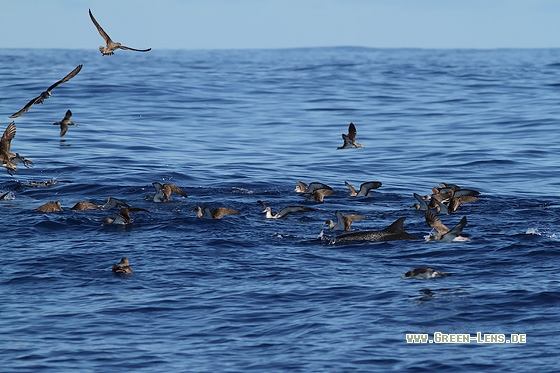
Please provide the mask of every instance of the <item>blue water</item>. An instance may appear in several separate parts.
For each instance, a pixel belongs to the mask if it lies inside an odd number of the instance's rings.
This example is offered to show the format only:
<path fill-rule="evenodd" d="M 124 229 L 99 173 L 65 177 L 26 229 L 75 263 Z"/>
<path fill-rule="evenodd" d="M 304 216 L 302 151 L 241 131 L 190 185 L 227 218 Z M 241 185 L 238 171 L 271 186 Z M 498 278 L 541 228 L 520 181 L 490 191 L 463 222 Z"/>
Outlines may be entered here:
<path fill-rule="evenodd" d="M 559 315 L 560 181 L 560 50 L 388 50 L 353 48 L 217 51 L 154 51 L 143 53 L 120 51 L 106 58 L 93 48 L 86 50 L 0 50 L 0 108 L 3 118 L 2 130 L 12 121 L 7 117 L 79 64 L 85 65 L 77 77 L 52 90 L 52 97 L 15 120 L 18 130 L 11 149 L 34 161 L 35 168 L 20 167 L 15 175 L 0 172 L 0 191 L 12 191 L 13 199 L 0 201 L 2 224 L 0 287 L 0 370 L 4 372 L 195 371 L 199 372 L 424 371 L 556 371 Z M 336 210 L 365 215 L 367 219 L 353 223 L 353 230 L 378 230 L 406 215 L 405 230 L 422 238 L 431 232 L 422 213 L 412 209 L 413 193 L 426 194 L 441 181 L 481 191 L 480 201 L 466 205 L 456 214 L 439 216 L 450 227 L 466 215 L 469 221 L 463 232 L 472 241 L 455 243 L 412 241 L 334 245 L 318 239 L 325 220 L 333 218 Z M 526 344 L 406 344 L 406 333 L 524 334 Z M 77 201 L 105 202 L 109 195 L 150 211 L 132 214 L 136 221 L 124 227 L 100 225 L 111 211 L 69 211 Z M 293 192 L 297 181 L 327 183 L 337 192 L 322 203 L 307 201 Z M 157 204 L 143 199 L 154 181 L 171 182 L 184 189 L 189 198 L 173 195 L 170 202 Z M 265 201 L 275 212 L 288 205 L 308 205 L 316 211 L 267 221 L 257 200 Z M 197 219 L 191 209 L 197 205 L 232 207 L 241 213 L 221 220 Z M 454 274 L 450 277 L 426 280 L 400 280 L 406 271 L 423 265 Z M 356 186 L 372 179 L 384 183 L 371 197 L 349 197 L 344 180 Z M 336 150 L 351 120 L 365 149 Z M 76 123 L 61 140 L 56 122 L 69 108 Z M 112 274 L 111 265 L 128 256 L 134 273 L 124 277 Z M 64 211 L 48 215 L 33 210 L 47 201 L 61 201 Z M 21 183 L 56 179 L 59 183 L 46 188 L 22 187 Z"/>

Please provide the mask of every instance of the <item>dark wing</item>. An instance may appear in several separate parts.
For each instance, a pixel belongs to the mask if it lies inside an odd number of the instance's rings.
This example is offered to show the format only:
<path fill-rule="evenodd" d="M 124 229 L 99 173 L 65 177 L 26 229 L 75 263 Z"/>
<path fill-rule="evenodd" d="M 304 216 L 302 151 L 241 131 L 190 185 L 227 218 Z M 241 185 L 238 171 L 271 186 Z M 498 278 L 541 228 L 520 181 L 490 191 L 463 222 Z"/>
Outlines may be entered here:
<path fill-rule="evenodd" d="M 187 197 L 187 194 L 181 189 L 173 184 L 163 184 L 164 189 L 168 189 L 169 190 L 169 194 L 174 193 L 180 195 L 184 197 Z"/>
<path fill-rule="evenodd" d="M 60 126 L 60 132 L 59 137 L 63 137 L 66 133 L 68 129 L 68 125 L 66 123 L 62 123 L 61 121 Z"/>
<path fill-rule="evenodd" d="M 82 68 L 82 66 L 84 65 L 80 64 L 73 70 L 62 79 L 51 85 L 47 90 L 49 92 L 56 87 L 61 84 L 68 81 L 78 74 Z"/>
<path fill-rule="evenodd" d="M 22 109 L 15 113 L 10 116 L 9 118 L 16 118 L 27 112 L 32 105 L 36 103 L 41 99 L 42 95 L 39 95 L 39 96 L 29 101 Z"/>
<path fill-rule="evenodd" d="M 63 119 L 63 121 L 65 120 L 69 120 L 71 118 L 72 114 L 73 113 L 69 110 L 68 109 Z"/>
<path fill-rule="evenodd" d="M 425 218 L 427 223 L 430 227 L 434 229 L 441 235 L 445 234 L 450 231 L 449 230 L 441 221 L 440 219 L 431 212 L 427 210 L 425 212 Z"/>
<path fill-rule="evenodd" d="M 265 209 L 268 207 L 263 201 L 259 200 L 257 202 L 262 205 Z"/>
<path fill-rule="evenodd" d="M 277 213 L 278 218 L 281 218 L 287 215 L 292 213 L 303 212 L 313 211 L 314 209 L 309 207 L 301 206 L 287 206 Z"/>
<path fill-rule="evenodd" d="M 101 36 L 103 37 L 107 44 L 113 41 L 111 39 L 108 35 L 102 28 L 96 20 L 93 15 L 91 11 L 91 10 L 88 9 L 89 15 L 92 21 L 96 27 Z"/>
<path fill-rule="evenodd" d="M 366 196 L 368 195 L 370 190 L 372 189 L 376 189 L 380 187 L 381 187 L 382 183 L 377 181 L 373 181 L 371 182 L 366 182 L 361 184 L 359 194 L 358 192 L 357 196 Z"/>
<path fill-rule="evenodd" d="M 466 225 L 467 224 L 467 220 L 466 216 L 463 216 L 463 217 L 459 223 L 451 230 L 445 234 L 442 238 L 442 240 L 449 241 L 453 241 L 453 239 L 460 235 L 463 229 Z"/>
<path fill-rule="evenodd" d="M 415 198 L 419 203 L 419 207 L 420 206 L 419 210 L 424 211 L 428 210 L 428 207 L 427 203 L 419 194 L 415 193 L 413 194 Z"/>
<path fill-rule="evenodd" d="M 353 142 L 354 142 L 357 134 L 357 132 L 354 124 L 351 122 L 348 129 L 348 138 Z"/>
<path fill-rule="evenodd" d="M 139 50 L 141 49 L 136 49 L 122 45 L 118 46 L 119 49 L 128 50 L 129 50 L 141 52 L 147 52 L 151 50 L 151 48 L 145 49 Z"/>
<path fill-rule="evenodd" d="M 15 137 L 16 133 L 16 129 L 15 122 L 12 121 L 8 126 L 4 132 L 0 140 L 0 157 L 7 162 L 9 161 L 10 153 L 11 140 Z"/>
<path fill-rule="evenodd" d="M 350 192 L 350 195 L 353 196 L 357 195 L 358 193 L 353 186 L 352 186 L 346 181 L 345 180 L 345 185 L 349 188 Z"/>
<path fill-rule="evenodd" d="M 230 215 L 239 214 L 239 211 L 238 211 L 234 209 L 223 207 L 218 207 L 212 211 L 212 217 L 218 219 L 219 219 L 225 216 Z"/>

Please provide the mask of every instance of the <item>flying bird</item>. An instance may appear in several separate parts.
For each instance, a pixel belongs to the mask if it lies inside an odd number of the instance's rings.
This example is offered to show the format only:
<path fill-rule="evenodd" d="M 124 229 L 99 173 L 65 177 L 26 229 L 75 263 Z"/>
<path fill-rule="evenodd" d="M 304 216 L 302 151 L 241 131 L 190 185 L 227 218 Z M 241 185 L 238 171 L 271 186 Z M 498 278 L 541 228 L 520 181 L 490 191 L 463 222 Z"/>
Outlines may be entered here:
<path fill-rule="evenodd" d="M 32 105 L 40 103 L 43 104 L 45 99 L 51 97 L 51 92 L 54 88 L 63 83 L 68 81 L 78 74 L 82 68 L 82 64 L 78 65 L 78 66 L 62 79 L 51 85 L 47 90 L 43 92 L 38 96 L 30 101 L 19 111 L 10 116 L 10 118 L 16 118 L 22 115 L 27 112 Z"/>
<path fill-rule="evenodd" d="M 89 11 L 89 15 L 92 21 L 100 34 L 104 39 L 106 43 L 106 46 L 100 46 L 99 49 L 102 55 L 113 55 L 115 50 L 118 49 L 129 50 L 141 52 L 147 52 L 151 50 L 151 48 L 145 49 L 139 50 L 141 49 L 136 49 L 125 46 L 118 42 L 114 42 L 102 28 L 96 20 L 92 14 L 91 10 L 87 10 Z"/>
<path fill-rule="evenodd" d="M 342 137 L 344 141 L 343 145 L 337 148 L 338 149 L 362 148 L 365 148 L 362 144 L 355 142 L 356 135 L 357 133 L 355 125 L 351 122 L 348 129 L 348 134 L 342 134 Z"/>
<path fill-rule="evenodd" d="M 59 125 L 60 127 L 60 137 L 64 136 L 66 134 L 69 125 L 77 126 L 77 124 L 69 119 L 72 115 L 72 112 L 68 109 L 64 117 L 61 121 L 53 123 L 53 125 Z"/>
<path fill-rule="evenodd" d="M 17 153 L 10 152 L 11 140 L 15 137 L 16 133 L 16 127 L 15 122 L 12 121 L 8 126 L 4 132 L 0 140 L 0 161 L 2 162 L 2 166 L 6 167 L 7 171 L 11 174 L 17 170 L 17 163 L 21 162 L 27 167 L 32 167 L 33 163 L 29 160 L 21 156 Z"/>

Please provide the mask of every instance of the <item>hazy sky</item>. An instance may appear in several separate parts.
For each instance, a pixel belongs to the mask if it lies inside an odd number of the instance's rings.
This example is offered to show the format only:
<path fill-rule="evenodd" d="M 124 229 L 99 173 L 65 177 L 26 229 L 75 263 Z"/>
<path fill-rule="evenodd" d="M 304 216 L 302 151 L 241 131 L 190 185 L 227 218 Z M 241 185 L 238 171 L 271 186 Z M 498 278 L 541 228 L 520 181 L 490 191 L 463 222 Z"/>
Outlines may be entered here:
<path fill-rule="evenodd" d="M 560 0 L 0 0 L 0 48 L 96 48 L 104 42 L 88 17 L 88 7 L 113 40 L 135 48 L 178 49 L 288 48 L 293 47 L 336 46 L 447 48 L 529 48 L 560 47 Z"/>

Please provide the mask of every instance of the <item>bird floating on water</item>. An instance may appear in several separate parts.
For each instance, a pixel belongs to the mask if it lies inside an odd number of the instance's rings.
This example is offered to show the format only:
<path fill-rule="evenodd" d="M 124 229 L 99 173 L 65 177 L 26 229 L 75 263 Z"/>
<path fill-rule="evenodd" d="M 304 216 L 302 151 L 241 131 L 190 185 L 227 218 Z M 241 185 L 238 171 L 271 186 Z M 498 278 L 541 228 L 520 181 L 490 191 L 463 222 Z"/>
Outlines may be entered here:
<path fill-rule="evenodd" d="M 169 201 L 172 193 L 180 195 L 184 197 L 188 197 L 186 193 L 180 188 L 170 183 L 166 183 L 162 184 L 158 182 L 153 182 L 152 185 L 156 190 L 156 194 L 152 196 L 153 195 L 147 195 L 144 199 L 149 199 L 155 202 L 165 202 Z"/>
<path fill-rule="evenodd" d="M 130 50 L 140 52 L 147 52 L 151 50 L 151 48 L 145 49 L 136 49 L 122 45 L 121 43 L 112 41 L 112 40 L 99 24 L 94 17 L 90 9 L 89 11 L 89 15 L 92 21 L 96 27 L 98 31 L 105 41 L 107 46 L 100 46 L 99 49 L 102 55 L 113 55 L 115 50 L 117 49 Z"/>
<path fill-rule="evenodd" d="M 126 257 L 122 257 L 124 258 L 121 258 L 120 262 L 116 264 L 113 264 L 112 268 L 112 272 L 119 274 L 132 274 L 133 272 L 130 267 L 128 258 Z"/>
<path fill-rule="evenodd" d="M 53 84 L 45 91 L 41 93 L 41 94 L 30 101 L 19 111 L 11 115 L 10 118 L 16 118 L 27 112 L 32 105 L 41 103 L 42 105 L 44 102 L 44 100 L 51 97 L 51 92 L 54 88 L 63 83 L 68 81 L 78 74 L 82 68 L 81 63 L 62 79 Z"/>
<path fill-rule="evenodd" d="M 223 207 L 219 207 L 211 210 L 210 208 L 204 206 L 204 210 L 201 206 L 197 206 L 190 212 L 197 212 L 197 218 L 203 218 L 220 219 L 225 216 L 230 215 L 235 215 L 239 214 L 239 211 L 229 208 Z"/>
<path fill-rule="evenodd" d="M 411 270 L 407 271 L 401 278 L 402 279 L 408 278 L 421 279 L 426 279 L 438 277 L 442 277 L 451 276 L 452 274 L 440 272 L 428 267 L 422 267 Z"/>
<path fill-rule="evenodd" d="M 62 211 L 61 205 L 60 201 L 50 201 L 36 208 L 35 211 L 37 211 L 45 213 L 49 213 Z"/>
<path fill-rule="evenodd" d="M 289 214 L 301 212 L 305 212 L 314 211 L 314 209 L 309 207 L 303 206 L 288 206 L 284 208 L 277 213 L 273 215 L 271 208 L 264 203 L 264 202 L 259 200 L 258 203 L 264 207 L 263 213 L 266 213 L 266 219 L 276 219 L 285 217 Z"/>

